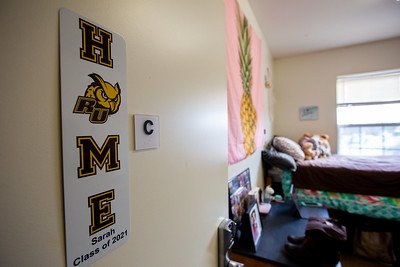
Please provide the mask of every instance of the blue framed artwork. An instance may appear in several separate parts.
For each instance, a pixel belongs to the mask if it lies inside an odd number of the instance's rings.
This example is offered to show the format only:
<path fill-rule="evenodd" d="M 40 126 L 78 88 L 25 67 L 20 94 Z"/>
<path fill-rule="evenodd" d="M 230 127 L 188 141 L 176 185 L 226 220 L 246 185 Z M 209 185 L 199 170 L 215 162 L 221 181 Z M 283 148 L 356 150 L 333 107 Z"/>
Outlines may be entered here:
<path fill-rule="evenodd" d="M 303 107 L 300 107 L 299 110 L 299 119 L 303 121 L 304 120 L 318 120 L 318 106 L 307 106 Z"/>

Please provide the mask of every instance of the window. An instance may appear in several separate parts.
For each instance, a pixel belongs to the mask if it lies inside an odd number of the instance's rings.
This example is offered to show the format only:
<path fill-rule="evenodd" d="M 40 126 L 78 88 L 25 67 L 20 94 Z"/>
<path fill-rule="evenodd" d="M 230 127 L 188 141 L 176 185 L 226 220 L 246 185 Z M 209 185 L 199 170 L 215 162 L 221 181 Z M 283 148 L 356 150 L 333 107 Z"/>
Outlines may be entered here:
<path fill-rule="evenodd" d="M 400 70 L 370 73 L 357 75 L 341 76 L 337 78 L 337 116 L 338 138 L 338 153 L 349 155 L 400 155 Z"/>

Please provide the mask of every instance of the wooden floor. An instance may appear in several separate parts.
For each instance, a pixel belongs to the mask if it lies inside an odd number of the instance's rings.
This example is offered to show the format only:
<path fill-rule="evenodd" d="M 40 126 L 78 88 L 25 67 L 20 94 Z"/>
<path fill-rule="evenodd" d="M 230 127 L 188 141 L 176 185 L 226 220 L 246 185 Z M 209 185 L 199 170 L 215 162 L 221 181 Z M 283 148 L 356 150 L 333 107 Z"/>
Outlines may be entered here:
<path fill-rule="evenodd" d="M 341 255 L 341 261 L 340 259 L 341 265 L 338 266 L 345 267 L 386 267 L 389 265 L 380 264 L 380 263 L 356 256 L 349 253 L 346 253 Z M 258 261 L 258 260 L 246 257 L 233 253 L 231 253 L 231 259 L 245 264 L 245 267 L 277 267 L 277 265 L 276 265 L 269 263 Z"/>
<path fill-rule="evenodd" d="M 341 259 L 342 267 L 378 267 L 389 266 L 387 265 L 381 264 L 377 262 L 367 259 L 353 255 L 349 253 L 345 253 L 341 255 Z"/>

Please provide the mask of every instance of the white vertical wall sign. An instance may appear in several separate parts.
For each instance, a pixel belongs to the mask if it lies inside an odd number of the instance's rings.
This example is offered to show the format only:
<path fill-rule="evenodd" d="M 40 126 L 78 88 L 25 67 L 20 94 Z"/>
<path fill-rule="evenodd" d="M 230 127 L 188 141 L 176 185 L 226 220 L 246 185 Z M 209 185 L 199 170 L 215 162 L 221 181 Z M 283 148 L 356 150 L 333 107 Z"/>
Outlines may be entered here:
<path fill-rule="evenodd" d="M 60 9 L 60 50 L 63 158 L 63 169 L 67 266 L 87 266 L 127 241 L 130 234 L 129 186 L 128 165 L 128 130 L 126 70 L 126 49 L 124 39 L 117 34 L 67 9 Z"/>

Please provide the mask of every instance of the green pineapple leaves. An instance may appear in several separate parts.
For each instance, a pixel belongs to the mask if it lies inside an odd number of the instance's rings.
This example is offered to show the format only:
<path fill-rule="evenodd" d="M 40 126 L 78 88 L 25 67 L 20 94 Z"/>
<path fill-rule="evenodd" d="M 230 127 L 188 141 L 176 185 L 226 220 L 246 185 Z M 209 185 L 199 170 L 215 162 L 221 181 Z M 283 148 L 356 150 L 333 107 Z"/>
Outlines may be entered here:
<path fill-rule="evenodd" d="M 251 64 L 252 60 L 250 52 L 250 42 L 249 27 L 248 22 L 245 16 L 241 17 L 239 11 L 237 13 L 238 23 L 239 51 L 240 65 L 242 82 L 244 91 L 246 94 L 250 94 L 251 84 L 252 80 L 252 76 L 251 72 L 252 68 Z"/>

